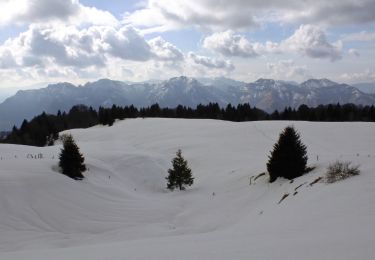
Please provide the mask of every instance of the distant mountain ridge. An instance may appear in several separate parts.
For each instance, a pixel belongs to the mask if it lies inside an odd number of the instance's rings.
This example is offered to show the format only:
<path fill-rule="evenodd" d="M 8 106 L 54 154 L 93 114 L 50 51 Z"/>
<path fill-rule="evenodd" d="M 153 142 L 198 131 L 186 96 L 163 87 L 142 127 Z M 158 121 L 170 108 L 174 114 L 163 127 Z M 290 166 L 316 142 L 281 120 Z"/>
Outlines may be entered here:
<path fill-rule="evenodd" d="M 162 107 L 175 107 L 179 104 L 194 107 L 199 104 L 206 104 L 210 102 L 216 102 L 223 107 L 229 104 L 236 105 L 240 103 L 247 103 L 269 112 L 276 110 L 283 110 L 286 106 L 297 107 L 303 104 L 310 106 L 317 106 L 321 104 L 340 103 L 351 103 L 365 105 L 375 104 L 375 95 L 362 92 L 355 87 L 345 84 L 341 84 L 325 79 L 310 79 L 300 84 L 270 79 L 260 79 L 251 83 L 246 83 L 225 78 L 218 78 L 210 79 L 206 78 L 198 79 L 181 76 L 164 81 L 154 81 L 139 83 L 124 82 L 107 79 L 103 79 L 93 82 L 89 82 L 82 86 L 76 86 L 70 83 L 49 84 L 46 88 L 31 90 L 20 90 L 13 96 L 6 99 L 0 106 L 0 130 L 8 130 L 14 125 L 19 126 L 23 119 L 29 119 L 43 112 L 56 114 L 58 110 L 67 111 L 74 105 L 82 104 L 96 108 L 100 106 L 108 107 L 114 104 L 122 106 L 132 104 L 138 107 L 142 107 L 157 103 Z"/>
<path fill-rule="evenodd" d="M 375 82 L 369 82 L 365 83 L 357 83 L 352 85 L 357 88 L 361 91 L 365 93 L 375 94 Z"/>

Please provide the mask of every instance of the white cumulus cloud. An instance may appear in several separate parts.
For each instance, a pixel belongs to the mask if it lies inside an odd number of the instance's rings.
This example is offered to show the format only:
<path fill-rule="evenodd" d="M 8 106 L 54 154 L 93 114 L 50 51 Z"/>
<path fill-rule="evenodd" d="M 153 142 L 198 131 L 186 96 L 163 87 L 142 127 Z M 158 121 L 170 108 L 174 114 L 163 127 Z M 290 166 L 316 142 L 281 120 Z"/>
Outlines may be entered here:
<path fill-rule="evenodd" d="M 328 59 L 335 61 L 342 58 L 342 45 L 341 41 L 334 43 L 329 42 L 325 33 L 323 30 L 316 26 L 310 25 L 301 25 L 291 36 L 279 43 L 268 41 L 265 43 L 255 42 L 251 42 L 243 35 L 237 34 L 230 30 L 222 32 L 214 33 L 203 40 L 203 47 L 228 57 L 236 57 L 248 58 L 255 57 L 262 55 L 284 53 L 297 53 L 311 58 Z"/>
<path fill-rule="evenodd" d="M 145 6 L 139 9 L 134 12 L 125 14 L 125 22 L 130 23 L 136 26 L 148 28 L 152 31 L 158 30 L 162 31 L 185 27 L 197 27 L 204 30 L 210 30 L 221 31 L 230 29 L 237 30 L 253 28 L 264 22 L 278 22 L 294 24 L 306 23 L 317 24 L 338 25 L 369 24 L 375 22 L 375 1 L 371 0 L 306 0 L 302 1 L 298 0 L 234 0 L 230 1 L 204 0 L 193 0 L 189 1 L 181 0 L 148 0 Z"/>
<path fill-rule="evenodd" d="M 184 55 L 180 49 L 179 49 L 174 45 L 164 40 L 162 37 L 158 36 L 158 37 L 152 39 L 148 41 L 148 43 L 151 47 L 151 51 L 156 59 L 160 60 L 169 61 L 181 61 L 184 59 Z"/>
<path fill-rule="evenodd" d="M 266 64 L 269 71 L 269 72 L 268 76 L 273 78 L 290 80 L 292 78 L 296 79 L 301 79 L 303 80 L 307 78 L 311 78 L 311 75 L 309 71 L 306 66 L 302 66 L 296 65 L 294 61 L 289 59 L 290 60 L 280 60 L 276 62 L 270 62 Z"/>
<path fill-rule="evenodd" d="M 108 27 L 103 29 L 103 27 L 96 28 L 97 36 L 101 42 L 104 51 L 114 57 L 119 58 L 126 60 L 145 61 L 150 59 L 151 55 L 150 47 L 143 37 L 132 27 L 123 27 L 117 30 L 114 28 Z"/>
<path fill-rule="evenodd" d="M 284 50 L 289 50 L 298 52 L 306 56 L 313 58 L 327 58 L 333 61 L 338 60 L 342 58 L 342 42 L 330 43 L 327 39 L 325 32 L 316 26 L 310 25 L 301 25 L 294 33 L 294 34 L 285 40 L 281 44 L 281 48 Z"/>
<path fill-rule="evenodd" d="M 1 16 L 0 17 L 0 25 L 19 24 L 44 23 L 46 22 L 50 23 L 55 22 L 75 24 L 114 25 L 119 23 L 117 19 L 110 13 L 106 11 L 100 10 L 94 7 L 88 7 L 80 4 L 78 0 L 3 0 L 0 3 Z"/>
<path fill-rule="evenodd" d="M 4 69 L 13 68 L 17 67 L 17 64 L 11 51 L 7 49 L 2 49 L 0 53 L 0 69 Z"/>
<path fill-rule="evenodd" d="M 160 37 L 147 40 L 135 28 L 128 26 L 117 27 L 107 26 L 98 26 L 94 25 L 83 28 L 70 25 L 49 25 L 31 24 L 28 29 L 17 36 L 6 41 L 0 46 L 0 72 L 7 74 L 7 82 L 21 78 L 25 80 L 44 80 L 49 78 L 64 79 L 77 79 L 107 77 L 114 78 L 131 77 L 135 80 L 143 80 L 151 77 L 177 76 L 184 73 L 184 69 L 191 69 L 190 64 L 186 64 L 187 56 L 176 46 Z M 221 59 L 213 59 L 211 67 L 230 67 L 229 63 L 220 63 Z M 201 68 L 209 68 L 207 65 Z M 211 61 L 207 59 L 207 63 Z"/>
<path fill-rule="evenodd" d="M 229 71 L 235 70 L 234 69 L 235 67 L 234 66 L 230 61 L 218 58 L 213 58 L 196 54 L 192 52 L 190 52 L 189 51 L 188 56 L 195 64 L 197 64 L 213 69 L 223 69 Z"/>
<path fill-rule="evenodd" d="M 183 59 L 183 55 L 176 47 L 160 38 L 154 39 L 148 42 L 133 28 L 126 26 L 117 29 L 109 26 L 91 26 L 85 29 L 80 29 L 73 26 L 53 26 L 31 25 L 27 30 L 16 37 L 8 40 L 0 46 L 0 70 L 11 70 L 16 67 L 21 71 L 28 71 L 30 75 L 36 74 L 44 76 L 50 76 L 68 74 L 72 74 L 78 77 L 79 75 L 98 74 L 100 70 L 112 69 L 113 64 L 129 63 L 134 62 L 142 63 L 154 60 L 162 62 L 169 60 L 179 60 Z"/>
<path fill-rule="evenodd" d="M 341 74 L 340 77 L 343 80 L 349 82 L 370 82 L 375 81 L 375 72 L 372 70 L 368 68 L 363 71 L 359 72 L 349 72 Z"/>
<path fill-rule="evenodd" d="M 250 6 L 246 4 L 246 1 L 236 0 L 230 2 L 222 1 L 205 0 L 199 1 L 165 0 L 148 0 L 146 7 L 125 15 L 125 21 L 136 26 L 145 27 L 153 27 L 162 30 L 174 29 L 179 27 L 190 26 L 198 27 L 204 29 L 244 28 L 247 28 L 256 24 L 253 18 Z M 241 4 L 243 8 L 239 8 Z"/>
<path fill-rule="evenodd" d="M 254 45 L 247 40 L 243 35 L 237 34 L 229 30 L 227 31 L 215 33 L 205 38 L 203 42 L 203 47 L 210 50 L 214 51 L 228 57 L 238 56 L 239 57 L 255 57 L 259 54 L 254 50 Z"/>

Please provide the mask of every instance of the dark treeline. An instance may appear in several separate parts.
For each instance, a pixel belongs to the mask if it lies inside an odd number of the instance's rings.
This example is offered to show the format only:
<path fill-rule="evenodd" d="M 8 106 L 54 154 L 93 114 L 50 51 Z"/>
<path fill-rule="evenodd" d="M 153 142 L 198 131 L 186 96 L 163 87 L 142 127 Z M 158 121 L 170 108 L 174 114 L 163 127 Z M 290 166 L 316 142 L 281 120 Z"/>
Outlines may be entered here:
<path fill-rule="evenodd" d="M 2 143 L 20 144 L 38 146 L 52 145 L 54 141 L 58 138 L 58 133 L 67 129 L 82 128 L 87 128 L 99 124 L 107 125 L 111 126 L 116 119 L 155 117 L 174 118 L 211 119 L 234 121 L 281 120 L 326 121 L 364 121 L 375 122 L 375 106 L 358 106 L 351 104 L 321 105 L 314 108 L 310 108 L 305 105 L 301 105 L 298 109 L 286 108 L 282 112 L 276 111 L 270 114 L 247 104 L 240 104 L 236 106 L 228 105 L 223 109 L 216 103 L 211 103 L 207 105 L 198 105 L 195 109 L 179 105 L 175 108 L 162 108 L 157 104 L 144 108 L 139 109 L 133 106 L 128 106 L 122 107 L 114 105 L 110 108 L 106 108 L 100 107 L 98 111 L 84 105 L 78 105 L 73 107 L 68 113 L 59 111 L 56 115 L 51 115 L 44 113 L 35 117 L 30 121 L 24 120 L 20 128 L 14 126 L 12 130 L 6 137 L 1 140 Z"/>

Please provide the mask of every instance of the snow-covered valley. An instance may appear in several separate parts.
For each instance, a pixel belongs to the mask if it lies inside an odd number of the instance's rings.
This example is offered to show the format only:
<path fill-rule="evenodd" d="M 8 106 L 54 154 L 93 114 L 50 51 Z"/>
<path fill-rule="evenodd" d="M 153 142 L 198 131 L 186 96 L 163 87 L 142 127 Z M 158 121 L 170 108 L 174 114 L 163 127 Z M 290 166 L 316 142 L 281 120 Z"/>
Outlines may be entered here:
<path fill-rule="evenodd" d="M 375 252 L 375 123 L 325 123 L 272 121 L 239 123 L 209 120 L 159 119 L 131 119 L 117 122 L 113 127 L 98 126 L 88 129 L 68 130 L 73 135 L 86 159 L 88 170 L 83 181 L 74 181 L 56 171 L 61 145 L 41 148 L 0 144 L 0 259 L 364 259 L 373 259 Z M 282 179 L 270 184 L 267 177 L 254 178 L 265 171 L 269 153 L 281 130 L 288 125 L 295 125 L 307 147 L 310 166 L 316 167 L 312 172 L 292 181 Z M 167 172 L 177 149 L 181 149 L 193 172 L 195 183 L 188 190 L 171 192 L 165 189 Z M 320 182 L 310 185 L 314 180 L 324 175 L 327 166 L 335 160 L 350 161 L 360 166 L 361 175 L 332 184 Z M 41 153 L 44 159 L 30 158 Z M 278 203 L 284 194 L 290 194 L 286 199 Z"/>

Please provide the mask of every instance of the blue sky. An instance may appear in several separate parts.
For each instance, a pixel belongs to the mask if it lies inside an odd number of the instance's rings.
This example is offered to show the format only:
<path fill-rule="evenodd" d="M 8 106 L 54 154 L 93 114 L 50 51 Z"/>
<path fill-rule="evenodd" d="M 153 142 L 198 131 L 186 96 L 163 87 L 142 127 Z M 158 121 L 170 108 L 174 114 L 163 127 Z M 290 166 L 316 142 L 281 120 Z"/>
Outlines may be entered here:
<path fill-rule="evenodd" d="M 105 1 L 101 0 L 80 0 L 80 3 L 86 6 L 95 7 L 99 9 L 111 12 L 113 15 L 119 19 L 127 12 L 132 12 L 138 9 L 143 6 L 144 1 L 134 0 L 109 0 Z"/>
<path fill-rule="evenodd" d="M 101 78 L 136 81 L 168 78 L 181 75 L 196 77 L 228 77 L 248 82 L 253 81 L 261 77 L 296 81 L 300 82 L 309 78 L 329 78 L 336 81 L 349 83 L 375 81 L 375 0 L 303 0 L 239 0 L 225 1 L 203 0 L 198 1 L 170 0 L 130 0 L 126 1 L 114 0 L 101 1 L 87 0 L 2 0 L 0 4 L 2 15 L 0 19 L 0 88 L 15 86 L 19 87 L 47 82 L 69 81 L 75 83 L 83 83 Z"/>

